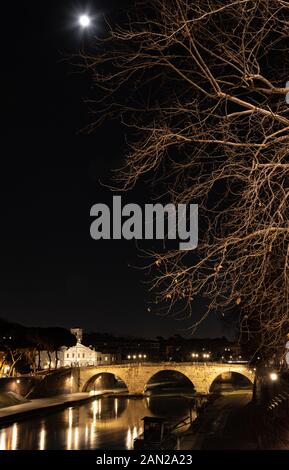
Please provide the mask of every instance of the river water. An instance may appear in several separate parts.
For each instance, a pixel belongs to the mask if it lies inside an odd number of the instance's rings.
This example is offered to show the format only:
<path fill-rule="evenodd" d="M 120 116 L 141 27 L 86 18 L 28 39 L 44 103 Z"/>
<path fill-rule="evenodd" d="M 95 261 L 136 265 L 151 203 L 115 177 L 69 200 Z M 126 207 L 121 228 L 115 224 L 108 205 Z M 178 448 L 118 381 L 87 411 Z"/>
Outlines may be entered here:
<path fill-rule="evenodd" d="M 134 440 L 142 431 L 142 417 L 147 416 L 157 416 L 166 417 L 174 423 L 189 415 L 190 400 L 184 396 L 152 396 L 139 399 L 135 399 L 122 396 L 98 397 L 90 402 L 80 406 L 70 407 L 63 410 L 51 413 L 43 417 L 38 417 L 13 424 L 0 430 L 0 450 L 18 450 L 23 449 L 30 450 L 65 449 L 69 450 L 90 449 L 132 449 Z"/>

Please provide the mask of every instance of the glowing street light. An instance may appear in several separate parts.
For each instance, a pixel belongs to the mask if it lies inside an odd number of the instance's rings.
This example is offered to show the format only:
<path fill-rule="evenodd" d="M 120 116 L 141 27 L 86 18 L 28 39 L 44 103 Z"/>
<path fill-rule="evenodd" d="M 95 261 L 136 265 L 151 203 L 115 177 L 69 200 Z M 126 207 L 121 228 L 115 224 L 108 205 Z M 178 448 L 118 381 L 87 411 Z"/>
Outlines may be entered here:
<path fill-rule="evenodd" d="M 271 374 L 270 372 L 270 377 L 271 381 L 275 382 L 276 381 L 278 380 L 278 374 L 274 372 L 272 372 Z"/>
<path fill-rule="evenodd" d="M 91 24 L 91 19 L 87 14 L 83 14 L 81 15 L 80 15 L 78 20 L 80 27 L 84 29 L 89 27 Z"/>

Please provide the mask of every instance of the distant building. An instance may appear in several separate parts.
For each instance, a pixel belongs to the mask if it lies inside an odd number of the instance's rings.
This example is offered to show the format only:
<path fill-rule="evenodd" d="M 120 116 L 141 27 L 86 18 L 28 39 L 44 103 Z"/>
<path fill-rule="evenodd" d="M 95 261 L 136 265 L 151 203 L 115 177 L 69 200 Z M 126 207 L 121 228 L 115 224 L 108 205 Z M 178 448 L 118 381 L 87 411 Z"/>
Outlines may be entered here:
<path fill-rule="evenodd" d="M 92 333 L 84 334 L 84 342 L 87 344 L 93 344 L 94 348 L 105 353 L 109 353 L 115 356 L 118 362 L 126 362 L 131 360 L 140 360 L 140 362 L 151 361 L 149 362 L 161 361 L 162 357 L 160 354 L 160 343 L 157 339 L 155 340 L 142 338 L 126 337 L 119 337 L 108 334 Z"/>
<path fill-rule="evenodd" d="M 68 347 L 63 346 L 56 352 L 41 351 L 39 355 L 35 362 L 43 369 L 65 367 L 81 367 L 102 365 L 116 363 L 116 357 L 112 354 L 107 353 L 107 354 L 96 351 L 94 348 L 85 346 L 81 343 L 83 330 L 79 328 L 75 328 L 71 329 L 71 333 L 76 335 L 77 341 L 77 345 L 68 348 Z"/>

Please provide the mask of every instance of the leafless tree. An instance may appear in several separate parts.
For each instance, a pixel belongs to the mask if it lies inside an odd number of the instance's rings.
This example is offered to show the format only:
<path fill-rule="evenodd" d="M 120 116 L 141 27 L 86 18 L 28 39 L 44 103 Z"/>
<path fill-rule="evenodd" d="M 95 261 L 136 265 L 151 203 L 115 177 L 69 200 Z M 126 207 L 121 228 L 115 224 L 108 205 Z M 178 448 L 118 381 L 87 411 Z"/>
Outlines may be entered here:
<path fill-rule="evenodd" d="M 288 202 L 289 190 L 289 107 L 285 99 L 287 92 L 286 83 L 289 79 L 289 2 L 281 0 L 155 0 L 137 2 L 116 22 L 110 22 L 109 33 L 105 38 L 97 39 L 95 52 L 81 55 L 85 64 L 92 72 L 97 91 L 96 119 L 91 126 L 91 130 L 106 118 L 120 117 L 127 128 L 128 149 L 125 165 L 114 175 L 124 189 L 130 189 L 142 177 L 151 178 L 168 200 L 177 203 L 198 203 L 200 224 L 199 245 L 196 253 L 173 251 L 156 253 L 150 266 L 155 269 L 153 287 L 157 289 L 159 301 L 168 301 L 170 307 L 182 300 L 190 310 L 194 327 L 216 308 L 226 316 L 235 305 L 239 306 L 241 332 L 249 338 L 258 337 L 261 346 L 271 348 L 282 345 L 289 328 L 288 298 L 289 294 L 288 262 L 289 250 Z M 202 319 L 194 319 L 194 299 L 201 295 L 207 299 L 208 307 Z"/>

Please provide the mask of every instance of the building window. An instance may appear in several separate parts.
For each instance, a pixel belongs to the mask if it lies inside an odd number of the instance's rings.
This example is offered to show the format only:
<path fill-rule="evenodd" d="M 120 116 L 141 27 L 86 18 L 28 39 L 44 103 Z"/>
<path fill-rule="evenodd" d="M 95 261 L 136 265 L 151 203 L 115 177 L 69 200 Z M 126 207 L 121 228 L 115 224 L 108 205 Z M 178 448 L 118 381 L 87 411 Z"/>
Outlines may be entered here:
<path fill-rule="evenodd" d="M 80 358 L 80 354 L 78 352 L 78 358 Z"/>
<path fill-rule="evenodd" d="M 74 358 L 74 353 L 72 353 L 72 357 Z"/>
<path fill-rule="evenodd" d="M 67 353 L 67 358 L 69 358 L 69 353 Z"/>
<path fill-rule="evenodd" d="M 85 353 L 84 354 L 83 352 L 82 357 L 85 358 Z"/>

